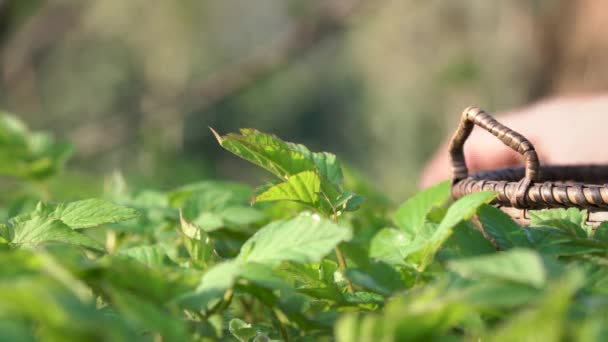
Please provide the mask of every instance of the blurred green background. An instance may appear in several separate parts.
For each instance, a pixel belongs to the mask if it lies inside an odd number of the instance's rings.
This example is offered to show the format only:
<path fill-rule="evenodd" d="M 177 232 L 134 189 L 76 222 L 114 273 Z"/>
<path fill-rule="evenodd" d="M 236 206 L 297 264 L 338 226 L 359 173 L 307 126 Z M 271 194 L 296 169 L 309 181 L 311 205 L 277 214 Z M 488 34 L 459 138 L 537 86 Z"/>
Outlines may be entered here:
<path fill-rule="evenodd" d="M 69 186 L 78 188 L 78 194 L 100 192 L 104 177 L 120 170 L 133 185 L 165 188 L 204 178 L 224 178 L 258 184 L 268 177 L 220 148 L 207 127 L 211 126 L 223 134 L 247 126 L 276 134 L 285 140 L 303 143 L 312 149 L 335 152 L 344 163 L 361 172 L 379 190 L 400 201 L 417 189 L 420 169 L 447 134 L 456 126 L 460 110 L 474 104 L 496 111 L 514 108 L 554 92 L 549 61 L 559 58 L 547 34 L 569 8 L 565 1 L 407 0 L 194 0 L 164 1 L 134 0 L 0 0 L 0 108 L 13 113 L 34 129 L 50 130 L 60 139 L 73 142 L 77 150 L 59 184 L 69 198 Z"/>

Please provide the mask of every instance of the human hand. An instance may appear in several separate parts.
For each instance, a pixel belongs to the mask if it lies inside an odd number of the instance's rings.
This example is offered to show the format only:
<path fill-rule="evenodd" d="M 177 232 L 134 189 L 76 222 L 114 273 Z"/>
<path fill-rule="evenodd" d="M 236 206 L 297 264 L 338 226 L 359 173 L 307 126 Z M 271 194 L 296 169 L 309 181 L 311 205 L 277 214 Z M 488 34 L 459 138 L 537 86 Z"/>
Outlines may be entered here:
<path fill-rule="evenodd" d="M 543 101 L 524 108 L 495 116 L 497 120 L 529 139 L 536 148 L 542 165 L 549 164 L 597 164 L 608 163 L 608 95 L 565 98 L 556 98 Z M 465 145 L 465 155 L 469 169 L 472 172 L 516 165 L 520 163 L 521 157 L 490 134 L 476 127 Z M 450 177 L 451 169 L 447 146 L 449 142 L 445 142 L 424 169 L 420 182 L 423 188 Z"/>

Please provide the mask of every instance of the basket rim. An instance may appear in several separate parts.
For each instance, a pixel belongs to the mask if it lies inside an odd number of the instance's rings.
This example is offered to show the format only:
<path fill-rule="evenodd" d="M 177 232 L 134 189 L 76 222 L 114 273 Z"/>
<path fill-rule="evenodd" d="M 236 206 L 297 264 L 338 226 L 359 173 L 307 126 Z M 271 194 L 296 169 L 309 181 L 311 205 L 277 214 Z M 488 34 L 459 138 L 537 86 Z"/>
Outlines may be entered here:
<path fill-rule="evenodd" d="M 589 164 L 587 165 L 549 165 L 540 167 L 542 177 L 536 182 L 531 182 L 523 193 L 523 200 L 514 205 L 516 196 L 521 196 L 520 192 L 521 180 L 525 172 L 525 167 L 511 167 L 479 172 L 460 180 L 453 181 L 452 188 L 452 196 L 456 199 L 475 192 L 484 191 L 494 191 L 498 193 L 497 197 L 492 203 L 502 206 L 524 209 L 578 208 L 594 211 L 608 210 L 608 164 Z"/>

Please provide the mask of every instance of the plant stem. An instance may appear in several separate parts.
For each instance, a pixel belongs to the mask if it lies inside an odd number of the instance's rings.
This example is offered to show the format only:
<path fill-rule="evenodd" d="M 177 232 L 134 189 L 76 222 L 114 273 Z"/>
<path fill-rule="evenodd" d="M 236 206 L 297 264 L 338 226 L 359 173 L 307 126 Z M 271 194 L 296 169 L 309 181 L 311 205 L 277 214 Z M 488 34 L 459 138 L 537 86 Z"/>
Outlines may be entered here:
<path fill-rule="evenodd" d="M 220 307 L 220 311 L 223 311 L 227 309 L 230 305 L 232 301 L 234 293 L 234 289 L 230 288 L 224 293 L 223 301 L 223 305 Z"/>
<path fill-rule="evenodd" d="M 352 282 L 346 276 L 347 264 L 346 259 L 343 253 L 339 247 L 340 246 L 336 246 L 335 251 L 340 271 L 341 271 L 342 275 L 346 281 L 347 285 L 347 289 L 350 294 L 354 293 L 354 288 Z M 331 215 L 331 219 L 334 223 L 338 223 L 337 215 L 335 214 Z"/>
<path fill-rule="evenodd" d="M 278 314 L 277 313 L 278 309 L 274 308 L 271 311 L 277 323 L 278 329 L 282 338 L 285 342 L 290 342 L 290 337 Z"/>
<path fill-rule="evenodd" d="M 223 299 L 215 305 L 209 310 L 205 313 L 204 317 L 207 318 L 211 317 L 211 316 L 224 310 L 229 306 L 232 300 L 234 292 L 232 288 L 229 288 L 224 294 Z"/>
<path fill-rule="evenodd" d="M 117 244 L 117 235 L 116 231 L 112 230 L 108 230 L 106 234 L 106 249 L 109 253 L 113 253 L 115 251 Z"/>
<path fill-rule="evenodd" d="M 347 289 L 350 294 L 354 293 L 354 288 L 352 282 L 346 276 L 347 265 L 345 257 L 343 253 L 338 246 L 336 246 L 335 251 L 339 266 L 339 268 L 343 276 L 347 283 Z"/>
<path fill-rule="evenodd" d="M 251 303 L 247 301 L 244 297 L 240 297 L 239 300 L 243 308 L 244 313 L 243 314 L 245 321 L 250 322 L 254 321 L 253 312 L 253 300 Z"/>

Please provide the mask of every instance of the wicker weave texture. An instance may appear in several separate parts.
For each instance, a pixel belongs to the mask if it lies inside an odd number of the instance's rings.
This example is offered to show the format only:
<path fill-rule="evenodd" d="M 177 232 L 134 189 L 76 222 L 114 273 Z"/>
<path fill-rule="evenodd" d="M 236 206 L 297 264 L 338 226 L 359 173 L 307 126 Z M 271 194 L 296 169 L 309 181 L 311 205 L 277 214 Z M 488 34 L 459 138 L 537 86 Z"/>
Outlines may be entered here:
<path fill-rule="evenodd" d="M 538 157 L 533 145 L 522 135 L 501 124 L 480 108 L 469 107 L 462 113 L 461 122 L 451 141 L 449 149 L 452 165 L 453 180 L 452 189 L 452 197 L 459 198 L 470 193 L 489 190 L 499 193 L 494 203 L 501 206 L 523 209 L 566 208 L 575 207 L 592 211 L 608 210 L 608 187 L 604 184 L 608 182 L 608 165 L 560 166 L 541 167 Z M 463 149 L 464 144 L 475 126 L 481 127 L 494 135 L 507 146 L 521 154 L 526 162 L 524 167 L 503 169 L 479 173 L 469 176 Z"/>

